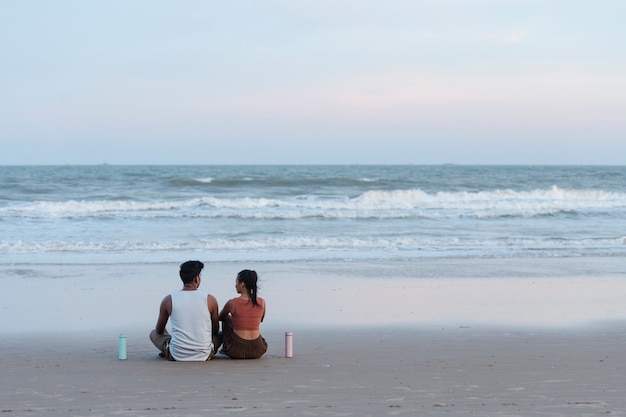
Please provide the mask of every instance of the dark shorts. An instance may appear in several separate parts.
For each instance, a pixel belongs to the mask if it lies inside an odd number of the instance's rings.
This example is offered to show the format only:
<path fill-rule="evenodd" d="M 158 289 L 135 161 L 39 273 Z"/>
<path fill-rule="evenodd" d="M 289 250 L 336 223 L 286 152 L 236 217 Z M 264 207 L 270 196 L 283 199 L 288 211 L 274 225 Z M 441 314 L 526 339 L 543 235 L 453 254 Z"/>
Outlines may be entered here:
<path fill-rule="evenodd" d="M 260 335 L 257 339 L 251 340 L 247 340 L 236 335 L 232 329 L 232 322 L 226 319 L 223 323 L 223 339 L 221 352 L 233 359 L 259 359 L 267 350 L 268 346 L 264 338 Z"/>

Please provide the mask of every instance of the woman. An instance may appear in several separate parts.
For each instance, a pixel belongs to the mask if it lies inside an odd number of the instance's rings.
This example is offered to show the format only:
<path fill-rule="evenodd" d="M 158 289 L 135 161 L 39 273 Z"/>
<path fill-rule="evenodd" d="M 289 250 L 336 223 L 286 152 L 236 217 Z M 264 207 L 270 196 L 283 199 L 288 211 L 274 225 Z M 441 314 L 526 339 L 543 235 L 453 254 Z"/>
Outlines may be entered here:
<path fill-rule="evenodd" d="M 262 298 L 257 296 L 257 272 L 250 270 L 243 270 L 237 275 L 235 289 L 240 296 L 228 301 L 220 313 L 218 320 L 222 321 L 223 343 L 221 352 L 234 359 L 258 359 L 267 351 L 267 344 L 261 335 L 259 328 L 265 314 L 265 302 Z"/>

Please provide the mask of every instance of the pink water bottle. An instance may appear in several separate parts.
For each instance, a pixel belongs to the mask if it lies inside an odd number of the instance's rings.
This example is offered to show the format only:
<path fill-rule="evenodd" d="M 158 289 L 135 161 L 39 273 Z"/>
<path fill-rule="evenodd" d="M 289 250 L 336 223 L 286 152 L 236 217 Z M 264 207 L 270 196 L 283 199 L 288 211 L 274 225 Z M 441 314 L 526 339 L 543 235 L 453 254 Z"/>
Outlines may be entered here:
<path fill-rule="evenodd" d="M 288 358 L 292 358 L 293 356 L 293 336 L 292 332 L 286 332 L 285 335 L 285 357 Z"/>

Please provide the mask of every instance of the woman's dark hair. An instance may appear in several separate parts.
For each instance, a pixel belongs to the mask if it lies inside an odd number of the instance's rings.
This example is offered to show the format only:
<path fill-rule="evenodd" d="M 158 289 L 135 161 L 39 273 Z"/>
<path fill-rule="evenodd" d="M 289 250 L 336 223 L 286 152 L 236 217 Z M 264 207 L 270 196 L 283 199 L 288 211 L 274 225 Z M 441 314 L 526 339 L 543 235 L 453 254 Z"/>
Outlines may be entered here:
<path fill-rule="evenodd" d="M 250 270 L 243 270 L 237 274 L 237 280 L 243 283 L 248 291 L 253 306 L 259 306 L 259 303 L 257 301 L 257 281 L 258 277 L 256 271 Z"/>
<path fill-rule="evenodd" d="M 180 270 L 179 274 L 182 281 L 186 284 L 191 282 L 196 277 L 200 274 L 204 266 L 203 262 L 197 261 L 187 261 L 180 265 Z"/>

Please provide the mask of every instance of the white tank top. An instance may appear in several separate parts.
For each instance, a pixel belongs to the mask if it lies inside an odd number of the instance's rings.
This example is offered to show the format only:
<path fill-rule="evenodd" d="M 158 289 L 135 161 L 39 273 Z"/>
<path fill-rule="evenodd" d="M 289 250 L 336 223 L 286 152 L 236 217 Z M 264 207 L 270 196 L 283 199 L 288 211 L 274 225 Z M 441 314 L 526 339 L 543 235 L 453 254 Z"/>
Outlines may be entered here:
<path fill-rule="evenodd" d="M 171 339 L 169 348 L 172 356 L 176 361 L 205 361 L 209 356 L 213 348 L 212 339 L 212 324 L 209 310 L 207 304 L 207 293 L 198 290 L 190 291 L 180 290 L 171 294 L 172 304 L 172 312 L 170 317 L 171 323 Z"/>

